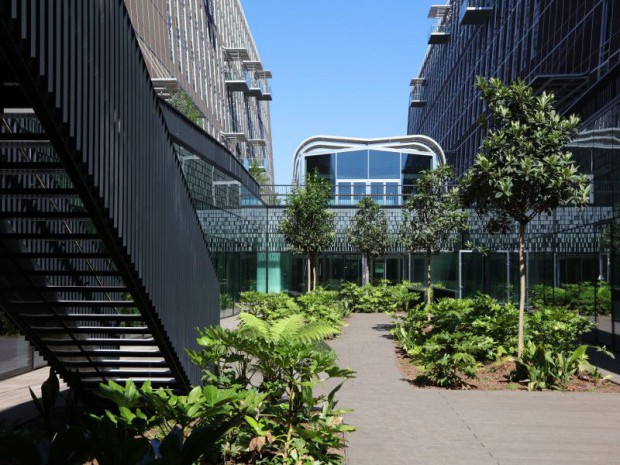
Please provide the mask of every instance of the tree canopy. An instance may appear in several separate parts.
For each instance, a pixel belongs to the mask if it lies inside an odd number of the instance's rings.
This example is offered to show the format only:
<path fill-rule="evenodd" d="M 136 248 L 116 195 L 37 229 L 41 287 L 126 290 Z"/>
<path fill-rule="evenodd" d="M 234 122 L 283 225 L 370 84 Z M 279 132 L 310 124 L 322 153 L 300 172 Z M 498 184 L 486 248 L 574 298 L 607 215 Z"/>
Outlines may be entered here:
<path fill-rule="evenodd" d="M 432 255 L 440 252 L 442 245 L 446 244 L 459 232 L 467 229 L 467 213 L 462 210 L 458 187 L 449 187 L 449 183 L 453 178 L 453 168 L 449 165 L 441 165 L 437 169 L 424 172 L 415 184 L 415 192 L 406 202 L 403 211 L 403 223 L 401 231 L 401 241 L 409 251 L 423 253 L 425 258 L 427 271 L 427 303 L 431 303 L 431 279 Z"/>
<path fill-rule="evenodd" d="M 362 254 L 364 259 L 363 268 L 363 284 L 368 284 L 369 278 L 368 263 L 378 256 L 384 253 L 388 246 L 390 241 L 388 230 L 388 224 L 386 214 L 374 200 L 370 197 L 364 196 L 358 204 L 358 210 L 352 220 L 351 225 L 346 228 L 346 236 L 350 246 Z"/>
<path fill-rule="evenodd" d="M 558 207 L 566 205 L 583 206 L 588 203 L 590 190 L 587 175 L 579 173 L 571 154 L 565 148 L 576 133 L 580 121 L 577 116 L 562 117 L 553 106 L 554 96 L 544 92 L 540 95 L 535 95 L 534 90 L 519 80 L 507 86 L 498 79 L 485 80 L 479 76 L 477 85 L 487 106 L 488 116 L 483 122 L 488 128 L 488 134 L 474 163 L 462 180 L 464 202 L 474 207 L 478 213 L 488 218 L 487 229 L 491 232 L 504 232 L 518 224 L 518 246 L 520 285 L 518 343 L 518 356 L 522 355 L 524 343 L 524 319 L 526 291 L 525 239 L 527 226 L 533 218 L 544 212 L 550 213 Z"/>
<path fill-rule="evenodd" d="M 305 254 L 308 262 L 308 290 L 316 286 L 316 260 L 319 253 L 331 246 L 335 235 L 334 226 L 334 213 L 329 210 L 330 186 L 328 181 L 322 179 L 316 171 L 307 175 L 305 186 L 295 188 L 292 194 L 287 198 L 284 218 L 279 227 L 279 232 L 283 235 L 288 248 L 292 251 Z M 311 277 L 314 283 L 310 284 Z"/>

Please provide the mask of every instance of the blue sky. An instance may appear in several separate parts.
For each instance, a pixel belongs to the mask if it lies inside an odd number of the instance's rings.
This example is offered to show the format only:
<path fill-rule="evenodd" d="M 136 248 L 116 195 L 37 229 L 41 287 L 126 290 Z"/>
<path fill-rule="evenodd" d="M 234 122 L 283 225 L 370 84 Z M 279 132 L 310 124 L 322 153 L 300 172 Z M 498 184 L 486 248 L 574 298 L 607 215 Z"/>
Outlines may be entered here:
<path fill-rule="evenodd" d="M 384 2 L 365 0 L 241 0 L 264 66 L 273 72 L 271 114 L 275 177 L 276 183 L 289 185 L 292 175 L 292 158 L 297 147 L 305 139 L 316 134 L 361 137 L 378 137 L 406 134 L 409 87 L 409 81 L 418 71 L 427 48 L 427 35 L 432 21 L 427 18 L 430 5 L 444 2 L 436 0 L 391 0 Z"/>

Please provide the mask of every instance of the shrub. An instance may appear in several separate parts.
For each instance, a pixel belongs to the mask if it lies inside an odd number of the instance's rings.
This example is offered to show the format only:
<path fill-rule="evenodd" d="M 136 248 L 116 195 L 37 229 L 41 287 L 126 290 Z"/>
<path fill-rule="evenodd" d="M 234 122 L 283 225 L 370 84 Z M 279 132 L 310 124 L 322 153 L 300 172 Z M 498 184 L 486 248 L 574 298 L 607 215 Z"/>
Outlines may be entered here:
<path fill-rule="evenodd" d="M 241 292 L 241 305 L 245 312 L 271 322 L 296 314 L 301 314 L 307 322 L 324 322 L 330 324 L 333 328 L 338 329 L 343 325 L 343 319 L 348 313 L 347 309 L 339 299 L 339 293 L 335 291 L 327 291 L 319 287 L 317 289 L 301 296 L 296 299 L 285 293 L 273 293 L 267 294 L 255 292 Z"/>
<path fill-rule="evenodd" d="M 564 390 L 573 376 L 583 374 L 587 372 L 596 380 L 601 379 L 601 375 L 597 368 L 590 364 L 587 350 L 589 346 L 581 345 L 565 352 L 549 350 L 545 345 L 536 345 L 530 342 L 526 346 L 522 357 L 516 361 L 516 368 L 513 374 L 513 378 L 518 381 L 527 384 L 528 390 L 540 390 L 545 389 Z M 611 356 L 611 354 L 603 349 L 598 349 Z M 604 379 L 609 379 L 608 375 Z"/>
<path fill-rule="evenodd" d="M 565 307 L 540 307 L 526 318 L 527 339 L 534 344 L 545 348 L 555 353 L 566 353 L 573 350 L 581 335 L 591 330 L 595 326 L 587 317 L 580 315 Z"/>
<path fill-rule="evenodd" d="M 321 321 L 331 324 L 334 328 L 340 328 L 343 324 L 343 318 L 347 316 L 348 310 L 340 300 L 338 291 L 328 291 L 318 286 L 317 289 L 313 291 L 300 296 L 296 300 L 300 312 L 308 322 Z"/>
<path fill-rule="evenodd" d="M 535 308 L 546 306 L 565 306 L 584 315 L 592 315 L 597 314 L 602 315 L 609 314 L 611 310 L 611 290 L 608 282 L 600 282 L 597 287 L 593 283 L 584 282 L 577 284 L 566 284 L 556 288 L 541 284 L 534 286 L 530 294 L 530 299 L 531 305 Z"/>
<path fill-rule="evenodd" d="M 353 429 L 341 423 L 344 410 L 337 410 L 334 397 L 340 385 L 327 394 L 320 394 L 313 390 L 322 379 L 336 378 L 347 379 L 353 376 L 353 372 L 338 367 L 335 354 L 320 341 L 336 331 L 333 327 L 323 322 L 306 323 L 299 313 L 273 322 L 262 320 L 250 314 L 240 314 L 242 325 L 237 332 L 216 328 L 206 328 L 197 342 L 204 348 L 202 352 L 190 352 L 193 361 L 204 368 L 213 367 L 213 373 L 205 369 L 206 380 L 221 388 L 226 387 L 250 386 L 266 397 L 256 414 L 246 417 L 246 422 L 232 429 L 226 437 L 227 449 L 236 454 L 234 463 L 315 463 L 335 464 L 342 463 L 342 457 L 333 452 L 344 447 L 343 433 Z"/>
<path fill-rule="evenodd" d="M 382 280 L 375 285 L 368 285 L 360 286 L 355 283 L 350 282 L 344 283 L 341 292 L 342 299 L 349 311 L 365 313 L 375 313 L 387 311 L 399 311 L 406 310 L 411 302 L 419 299 L 419 294 L 411 292 L 409 288 L 410 284 L 405 282 L 392 286 L 389 280 Z"/>
<path fill-rule="evenodd" d="M 403 321 L 396 324 L 394 332 L 401 346 L 419 367 L 423 375 L 438 386 L 457 386 L 463 384 L 463 377 L 474 378 L 481 362 L 492 359 L 514 349 L 516 338 L 516 325 L 512 324 L 518 317 L 517 309 L 511 305 L 503 307 L 487 296 L 480 296 L 474 299 L 443 299 L 428 305 L 420 305 L 409 311 Z"/>
<path fill-rule="evenodd" d="M 252 314 L 260 318 L 270 321 L 278 319 L 300 311 L 299 307 L 296 303 L 294 298 L 285 293 L 262 293 L 251 291 L 240 293 L 240 305 L 244 312 Z"/>

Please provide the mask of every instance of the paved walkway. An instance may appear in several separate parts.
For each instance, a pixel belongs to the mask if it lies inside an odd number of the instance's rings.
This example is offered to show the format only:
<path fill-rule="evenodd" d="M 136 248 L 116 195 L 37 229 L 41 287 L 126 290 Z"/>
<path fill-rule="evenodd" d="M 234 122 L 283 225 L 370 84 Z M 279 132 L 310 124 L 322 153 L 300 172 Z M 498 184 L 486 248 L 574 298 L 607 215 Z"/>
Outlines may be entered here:
<path fill-rule="evenodd" d="M 495 464 L 562 465 L 604 463 L 620 463 L 620 396 L 614 394 L 582 393 L 554 393 L 453 391 L 416 389 L 404 381 L 395 358 L 392 342 L 387 331 L 391 319 L 382 314 L 352 316 L 342 335 L 330 343 L 338 354 L 341 365 L 357 370 L 357 378 L 346 383 L 339 394 L 339 407 L 355 409 L 345 420 L 358 428 L 351 436 L 348 458 L 349 465 L 459 464 L 476 465 Z"/>

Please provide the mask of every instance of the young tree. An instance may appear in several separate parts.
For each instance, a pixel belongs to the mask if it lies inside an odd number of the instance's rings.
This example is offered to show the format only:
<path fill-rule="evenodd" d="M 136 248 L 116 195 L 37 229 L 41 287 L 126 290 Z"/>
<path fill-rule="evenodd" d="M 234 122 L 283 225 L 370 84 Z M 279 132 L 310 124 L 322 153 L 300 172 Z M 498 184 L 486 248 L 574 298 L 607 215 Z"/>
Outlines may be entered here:
<path fill-rule="evenodd" d="M 352 225 L 346 228 L 346 233 L 347 239 L 353 248 L 362 253 L 362 284 L 365 285 L 370 282 L 369 266 L 374 258 L 384 253 L 389 243 L 388 227 L 386 214 L 374 200 L 370 197 L 363 197 L 358 206 L 359 210 L 356 213 L 352 221 Z"/>
<path fill-rule="evenodd" d="M 518 343 L 518 356 L 522 355 L 524 340 L 524 320 L 526 285 L 525 245 L 526 227 L 535 216 L 564 205 L 584 206 L 589 200 L 589 183 L 586 175 L 579 174 L 570 153 L 563 149 L 575 134 L 580 120 L 574 115 L 567 118 L 561 117 L 553 107 L 554 95 L 543 93 L 537 97 L 531 88 L 520 81 L 507 85 L 496 79 L 487 80 L 478 77 L 477 84 L 487 105 L 489 117 L 483 123 L 489 127 L 488 137 L 483 142 L 482 152 L 478 154 L 474 164 L 465 175 L 463 181 L 463 199 L 466 204 L 474 206 L 478 213 L 489 217 L 487 228 L 490 232 L 506 232 L 515 222 L 518 226 L 518 249 L 520 280 Z"/>
<path fill-rule="evenodd" d="M 440 252 L 441 246 L 459 232 L 467 229 L 467 213 L 461 210 L 458 187 L 448 187 L 448 183 L 453 177 L 452 167 L 448 165 L 441 165 L 435 170 L 423 172 L 422 176 L 415 182 L 415 192 L 407 201 L 403 210 L 403 223 L 401 231 L 402 241 L 406 248 L 412 252 L 420 252 L 424 254 L 427 274 L 427 280 L 426 291 L 427 303 L 431 303 L 431 285 L 432 255 Z"/>
<path fill-rule="evenodd" d="M 283 235 L 289 249 L 296 252 L 305 254 L 307 263 L 307 290 L 310 291 L 316 288 L 316 270 L 318 254 L 332 244 L 334 236 L 334 213 L 329 210 L 330 187 L 328 182 L 320 178 L 316 171 L 307 175 L 305 187 L 295 189 L 287 199 L 284 219 L 279 226 L 279 232 Z"/>
<path fill-rule="evenodd" d="M 269 178 L 263 166 L 259 162 L 256 158 L 251 160 L 248 170 L 250 174 L 256 181 L 260 186 L 264 186 L 269 182 Z"/>

